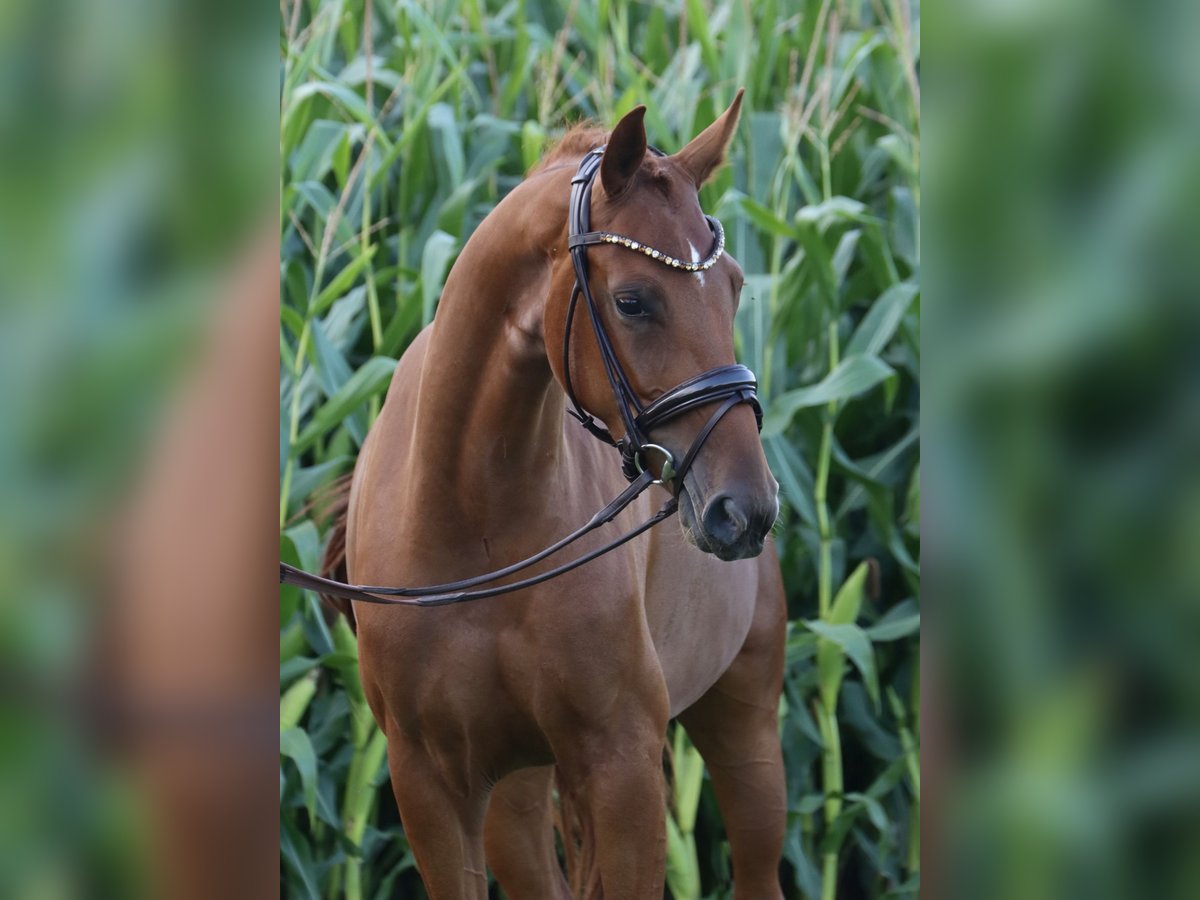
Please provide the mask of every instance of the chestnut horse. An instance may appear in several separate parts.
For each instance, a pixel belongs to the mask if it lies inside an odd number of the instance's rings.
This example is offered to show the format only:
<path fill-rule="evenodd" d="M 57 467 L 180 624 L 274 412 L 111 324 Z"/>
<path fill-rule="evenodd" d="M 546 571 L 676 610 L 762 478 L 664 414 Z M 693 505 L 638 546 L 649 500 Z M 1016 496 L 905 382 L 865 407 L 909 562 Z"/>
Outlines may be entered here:
<path fill-rule="evenodd" d="M 777 513 L 777 484 L 767 467 L 751 408 L 739 404 L 722 417 L 687 472 L 679 498 L 681 529 L 664 525 L 591 563 L 538 586 L 469 604 L 418 610 L 354 603 L 363 686 L 374 715 L 387 737 L 388 763 L 402 821 L 428 891 L 434 899 L 487 897 L 486 863 L 513 900 L 582 896 L 660 900 L 666 849 L 663 755 L 668 720 L 677 715 L 707 763 L 731 844 L 737 898 L 780 898 L 778 868 L 785 826 L 785 784 L 777 726 L 787 618 L 778 561 L 768 533 Z M 606 144 L 590 205 L 592 227 L 630 236 L 685 261 L 704 258 L 715 240 L 698 202 L 698 189 L 722 162 L 740 110 L 741 92 L 724 114 L 676 155 L 648 154 L 642 106 L 625 115 L 610 136 L 596 129 L 575 129 L 479 224 L 447 278 L 436 316 L 405 353 L 354 470 L 345 527 L 345 558 L 335 549 L 325 568 L 366 584 L 427 584 L 447 582 L 523 559 L 582 524 L 626 485 L 615 453 L 566 416 L 562 350 L 574 273 L 567 243 L 568 200 L 575 168 L 588 149 Z M 591 293 L 632 388 L 645 403 L 696 374 L 734 362 L 733 319 L 744 278 L 729 255 L 705 271 L 684 271 L 620 247 L 599 246 L 589 252 Z M 586 315 L 571 319 L 570 380 L 582 406 L 620 437 L 623 425 Z M 711 403 L 656 428 L 651 440 L 681 456 L 712 413 Z M 655 512 L 664 494 L 653 487 L 609 525 L 574 546 L 582 554 Z M 577 864 L 569 887 L 556 857 L 554 774 L 563 806 L 577 814 L 579 829 L 564 837 Z"/>

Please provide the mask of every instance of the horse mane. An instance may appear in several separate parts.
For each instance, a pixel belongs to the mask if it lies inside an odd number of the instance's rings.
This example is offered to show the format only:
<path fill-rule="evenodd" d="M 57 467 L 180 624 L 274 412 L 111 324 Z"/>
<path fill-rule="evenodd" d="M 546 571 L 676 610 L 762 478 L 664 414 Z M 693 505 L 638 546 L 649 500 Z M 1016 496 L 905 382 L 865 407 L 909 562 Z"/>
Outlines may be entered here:
<path fill-rule="evenodd" d="M 543 155 L 542 159 L 533 166 L 527 174 L 531 176 L 559 164 L 577 160 L 590 150 L 607 142 L 610 132 L 589 120 L 583 120 L 569 127 L 560 139 Z"/>

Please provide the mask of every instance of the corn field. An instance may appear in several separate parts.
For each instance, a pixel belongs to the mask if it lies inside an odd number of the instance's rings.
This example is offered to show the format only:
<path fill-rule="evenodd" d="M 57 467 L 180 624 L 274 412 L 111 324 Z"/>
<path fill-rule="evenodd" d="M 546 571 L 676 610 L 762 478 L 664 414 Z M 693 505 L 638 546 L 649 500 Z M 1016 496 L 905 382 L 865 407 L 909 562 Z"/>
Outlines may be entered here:
<path fill-rule="evenodd" d="M 780 881 L 788 898 L 916 897 L 919 892 L 919 442 L 920 287 L 919 8 L 908 0 L 644 0 L 640 2 L 561 0 L 295 0 L 280 8 L 281 559 L 317 571 L 327 525 L 308 501 L 351 467 L 400 354 L 434 313 L 444 276 L 475 226 L 569 124 L 587 117 L 610 126 L 631 107 L 644 102 L 649 141 L 669 153 L 683 146 L 746 87 L 744 114 L 728 166 L 702 191 L 702 206 L 725 223 L 729 248 L 747 274 L 736 330 L 739 359 L 758 373 L 766 415 L 762 436 L 784 505 L 776 532 L 789 598 L 788 665 L 779 722 L 788 776 L 789 827 Z M 288 588 L 280 592 L 280 760 L 281 876 L 288 897 L 425 897 L 388 785 L 383 742 L 362 696 L 353 636 L 342 619 L 329 625 L 315 596 Z M 668 890 L 677 899 L 732 897 L 729 852 L 702 762 L 681 728 L 672 726 L 672 794 L 668 811 Z"/>

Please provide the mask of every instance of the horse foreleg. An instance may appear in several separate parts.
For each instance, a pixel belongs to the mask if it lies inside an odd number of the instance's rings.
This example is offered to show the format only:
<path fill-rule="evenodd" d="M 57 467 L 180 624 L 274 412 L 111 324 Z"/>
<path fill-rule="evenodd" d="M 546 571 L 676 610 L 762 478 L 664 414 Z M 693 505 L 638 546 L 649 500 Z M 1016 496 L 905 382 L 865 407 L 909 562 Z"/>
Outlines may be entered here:
<path fill-rule="evenodd" d="M 512 900 L 570 900 L 570 892 L 557 857 L 554 835 L 554 814 L 552 794 L 554 766 L 543 766 L 517 770 L 503 777 L 492 790 L 485 823 L 485 844 L 488 863 L 508 898 Z"/>
<path fill-rule="evenodd" d="M 751 632 L 731 666 L 700 700 L 680 715 L 680 720 L 706 762 L 732 850 L 735 900 L 782 900 L 778 872 L 786 827 L 786 785 L 778 729 L 778 708 L 785 655 L 786 613 L 781 587 L 773 587 L 760 598 Z"/>
<path fill-rule="evenodd" d="M 488 794 L 483 790 L 464 790 L 447 785 L 438 767 L 422 748 L 408 744 L 403 739 L 388 737 L 388 760 L 392 783 L 405 833 L 415 855 L 418 868 L 431 900 L 487 900 L 487 879 L 483 840 L 483 826 Z"/>

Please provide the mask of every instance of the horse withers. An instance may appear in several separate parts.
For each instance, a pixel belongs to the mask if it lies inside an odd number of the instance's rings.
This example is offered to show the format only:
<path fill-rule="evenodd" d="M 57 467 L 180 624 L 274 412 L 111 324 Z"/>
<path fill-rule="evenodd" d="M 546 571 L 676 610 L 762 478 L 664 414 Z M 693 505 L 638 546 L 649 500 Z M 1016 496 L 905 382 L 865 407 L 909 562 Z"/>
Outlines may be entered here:
<path fill-rule="evenodd" d="M 683 458 L 707 426 L 707 437 L 677 485 L 681 528 L 663 524 L 617 550 L 543 584 L 477 602 L 431 609 L 400 609 L 354 602 L 362 681 L 371 710 L 387 738 L 389 768 L 401 818 L 429 893 L 434 899 L 487 897 L 487 865 L 513 900 L 575 897 L 662 898 L 666 846 L 663 753 L 668 720 L 677 716 L 707 763 L 731 845 L 736 898 L 779 898 L 778 868 L 785 827 L 785 783 L 776 721 L 784 661 L 785 604 L 776 551 L 767 534 L 777 514 L 777 484 L 767 467 L 750 403 L 738 403 L 714 419 L 712 402 L 688 409 L 655 428 L 648 438 L 666 451 L 638 461 L 652 467 Z M 742 285 L 741 268 L 726 254 L 701 270 L 715 236 L 699 205 L 698 190 L 722 162 L 740 113 L 741 92 L 731 106 L 685 148 L 670 156 L 648 152 L 642 106 L 624 116 L 610 135 L 596 129 L 575 128 L 478 226 L 448 276 L 435 318 L 401 358 L 383 408 L 364 444 L 353 477 L 346 516 L 327 553 L 325 572 L 363 584 L 437 584 L 502 567 L 529 556 L 579 526 L 625 486 L 617 452 L 585 433 L 567 413 L 566 385 L 583 408 L 619 439 L 629 427 L 601 353 L 600 327 L 639 407 L 700 373 L 734 364 L 733 321 Z M 568 313 L 576 276 L 568 244 L 568 204 L 580 160 L 604 145 L 589 201 L 590 228 L 632 240 L 588 247 L 587 276 L 599 323 Z M 654 513 L 664 493 L 652 487 L 605 528 L 626 528 Z M 577 554 L 602 546 L 610 537 L 603 528 L 576 544 Z M 555 820 L 561 826 L 571 882 L 557 860 Z"/>

